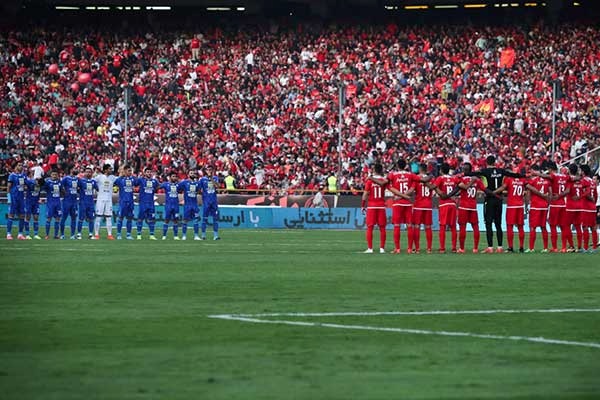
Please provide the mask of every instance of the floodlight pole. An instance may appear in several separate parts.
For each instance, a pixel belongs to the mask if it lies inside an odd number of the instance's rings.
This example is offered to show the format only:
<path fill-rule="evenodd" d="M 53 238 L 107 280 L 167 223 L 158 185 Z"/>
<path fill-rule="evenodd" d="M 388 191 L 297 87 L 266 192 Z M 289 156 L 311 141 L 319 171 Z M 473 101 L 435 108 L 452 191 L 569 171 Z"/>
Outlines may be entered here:
<path fill-rule="evenodd" d="M 129 84 L 126 84 L 124 92 L 125 111 L 125 115 L 124 138 L 124 156 L 123 161 L 124 159 L 123 165 L 127 165 L 128 153 L 128 119 L 129 117 L 128 112 L 129 106 L 130 88 Z"/>
<path fill-rule="evenodd" d="M 552 103 L 552 156 L 551 158 L 553 161 L 554 157 L 556 144 L 555 146 L 556 124 L 556 80 L 552 80 L 552 98 L 553 96 Z"/>

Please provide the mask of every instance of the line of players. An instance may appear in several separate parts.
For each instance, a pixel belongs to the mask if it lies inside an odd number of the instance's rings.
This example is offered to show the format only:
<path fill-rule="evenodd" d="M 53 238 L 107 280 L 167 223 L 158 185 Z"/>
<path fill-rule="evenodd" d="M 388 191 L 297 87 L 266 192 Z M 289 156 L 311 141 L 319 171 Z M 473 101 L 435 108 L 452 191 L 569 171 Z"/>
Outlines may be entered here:
<path fill-rule="evenodd" d="M 100 239 L 100 230 L 102 218 L 106 219 L 107 239 L 114 240 L 112 233 L 113 189 L 118 188 L 118 202 L 117 239 L 123 239 L 121 234 L 124 221 L 126 228 L 126 239 L 133 240 L 132 231 L 134 216 L 134 188 L 139 187 L 139 204 L 137 216 L 137 239 L 142 240 L 142 230 L 144 221 L 148 226 L 151 240 L 156 240 L 155 231 L 156 218 L 155 213 L 155 194 L 162 190 L 165 194 L 165 220 L 162 239 L 165 240 L 171 221 L 175 240 L 180 240 L 178 235 L 180 215 L 179 194 L 183 193 L 184 207 L 181 239 L 185 241 L 189 222 L 193 224 L 194 240 L 205 240 L 209 216 L 213 223 L 213 240 L 219 240 L 218 227 L 219 212 L 217 199 L 218 177 L 214 175 L 212 166 L 206 166 L 204 176 L 199 179 L 197 171 L 189 171 L 188 178 L 180 182 L 176 173 L 171 173 L 167 181 L 160 183 L 154 176 L 154 172 L 148 167 L 140 177 L 134 177 L 131 166 L 124 166 L 119 176 L 112 175 L 113 167 L 109 164 L 104 165 L 101 172 L 94 177 L 92 167 L 85 167 L 83 177 L 79 177 L 75 168 L 70 174 L 59 180 L 58 171 L 52 171 L 47 179 L 30 179 L 23 172 L 23 165 L 18 163 L 9 177 L 8 188 L 9 211 L 7 225 L 7 240 L 13 240 L 12 229 L 14 221 L 18 222 L 18 240 L 41 239 L 39 235 L 39 215 L 40 193 L 46 192 L 47 215 L 45 230 L 45 238 L 50 239 L 51 221 L 54 220 L 54 239 L 64 239 L 66 220 L 70 218 L 70 239 L 81 239 L 84 221 L 88 223 L 89 239 Z M 199 230 L 199 216 L 198 195 L 202 196 L 203 208 L 200 237 Z M 33 238 L 30 234 L 30 221 L 33 221 Z"/>
<path fill-rule="evenodd" d="M 394 253 L 400 253 L 400 229 L 403 224 L 407 226 L 408 253 L 420 253 L 420 229 L 424 226 L 428 253 L 432 253 L 432 198 L 435 193 L 439 198 L 439 253 L 446 253 L 446 234 L 447 228 L 451 233 L 452 252 L 465 253 L 466 228 L 469 223 L 473 230 L 473 253 L 478 253 L 480 235 L 477 208 L 477 195 L 484 193 L 488 196 L 499 198 L 506 194 L 507 207 L 506 216 L 508 248 L 504 251 L 500 244 L 496 252 L 513 252 L 514 228 L 518 230 L 519 252 L 535 252 L 536 230 L 541 230 L 543 241 L 543 252 L 596 252 L 598 244 L 597 226 L 600 222 L 600 208 L 597 209 L 598 190 L 590 166 L 570 164 L 567 173 L 560 173 L 555 163 L 549 164 L 547 173 L 542 173 L 537 165 L 532 166 L 528 177 L 516 174 L 512 177 L 504 177 L 501 186 L 491 191 L 472 169 L 471 163 L 462 163 L 462 172 L 451 176 L 449 164 L 441 164 L 441 175 L 436 178 L 429 177 L 425 163 L 420 165 L 418 174 L 408 173 L 406 161 L 402 159 L 397 162 L 397 170 L 384 175 L 382 164 L 373 164 L 373 172 L 367 181 L 362 200 L 362 209 L 366 216 L 366 233 L 367 249 L 364 253 L 373 253 L 373 232 L 376 224 L 380 229 L 380 253 L 385 253 L 386 233 L 386 210 L 385 193 L 388 189 L 393 195 L 392 213 Z M 530 240 L 528 248 L 524 249 L 524 226 L 527 209 L 529 213 Z M 558 232 L 560 228 L 562 247 L 558 250 Z M 576 232 L 577 250 L 574 245 L 572 229 Z M 484 253 L 494 253 L 493 247 L 487 247 Z M 550 247 L 546 225 L 550 226 Z"/>

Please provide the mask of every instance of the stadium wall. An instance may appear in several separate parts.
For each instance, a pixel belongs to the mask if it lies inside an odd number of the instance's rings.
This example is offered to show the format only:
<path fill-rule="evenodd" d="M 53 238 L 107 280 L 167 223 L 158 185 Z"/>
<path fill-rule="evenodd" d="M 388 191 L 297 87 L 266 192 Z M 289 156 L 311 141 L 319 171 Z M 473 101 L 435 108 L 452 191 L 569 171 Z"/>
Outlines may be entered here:
<path fill-rule="evenodd" d="M 311 208 L 297 207 L 285 208 L 274 206 L 267 207 L 239 206 L 219 206 L 220 214 L 219 220 L 220 228 L 265 229 L 327 229 L 350 230 L 363 230 L 365 226 L 365 217 L 359 208 Z M 6 226 L 8 204 L 0 204 L 0 226 Z M 163 226 L 164 206 L 157 204 L 156 209 L 157 226 Z M 46 209 L 45 204 L 41 204 L 39 221 L 42 232 L 46 219 Z M 478 208 L 480 230 L 484 230 L 485 226 L 483 222 L 483 205 L 479 203 Z M 438 209 L 433 209 L 433 230 L 439 230 L 438 217 Z M 387 229 L 393 229 L 391 222 L 391 209 L 388 208 L 388 222 Z M 113 212 L 115 219 L 117 215 L 117 206 L 115 206 Z M 525 230 L 528 231 L 528 221 L 525 220 Z M 503 220 L 503 229 L 507 228 Z M 471 230 L 470 224 L 467 230 Z"/>

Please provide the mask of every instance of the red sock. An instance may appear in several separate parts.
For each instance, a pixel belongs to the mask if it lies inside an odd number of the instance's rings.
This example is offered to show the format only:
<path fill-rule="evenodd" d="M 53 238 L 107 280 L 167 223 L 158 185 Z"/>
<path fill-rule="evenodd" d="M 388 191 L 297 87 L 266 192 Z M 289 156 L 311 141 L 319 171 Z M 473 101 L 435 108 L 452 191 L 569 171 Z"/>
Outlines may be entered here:
<path fill-rule="evenodd" d="M 366 236 L 367 244 L 369 249 L 372 249 L 373 239 L 373 226 L 369 226 L 367 227 Z"/>
<path fill-rule="evenodd" d="M 536 237 L 536 229 L 531 227 L 530 228 L 529 245 L 529 249 L 534 249 L 535 245 Z"/>
<path fill-rule="evenodd" d="M 464 250 L 465 246 L 466 234 L 466 224 L 462 224 L 460 225 L 459 236 L 459 245 L 460 249 Z"/>
<path fill-rule="evenodd" d="M 379 229 L 380 233 L 380 248 L 385 248 L 386 238 L 386 227 L 384 226 L 380 227 Z"/>
<path fill-rule="evenodd" d="M 578 249 L 582 248 L 583 233 L 582 230 L 581 225 L 577 224 L 578 225 L 575 225 L 576 238 L 577 242 L 577 247 Z"/>
<path fill-rule="evenodd" d="M 457 244 L 457 232 L 456 225 L 452 225 L 454 226 L 451 226 L 451 235 L 452 249 L 455 250 L 456 250 Z"/>
<path fill-rule="evenodd" d="M 440 226 L 439 234 L 440 250 L 445 250 L 445 243 L 446 229 L 445 231 L 446 226 Z"/>
<path fill-rule="evenodd" d="M 425 230 L 427 246 L 427 249 L 431 249 L 432 247 L 432 242 L 433 238 L 432 229 L 431 227 L 426 227 Z"/>
<path fill-rule="evenodd" d="M 565 236 L 567 241 L 567 245 L 570 247 L 574 247 L 572 231 L 570 226 L 566 227 L 565 226 L 564 232 L 565 230 Z M 561 229 L 562 231 L 562 228 Z"/>
<path fill-rule="evenodd" d="M 408 242 L 407 247 L 409 250 L 413 249 L 413 231 L 411 226 L 409 225 L 407 225 L 407 238 Z"/>
<path fill-rule="evenodd" d="M 420 250 L 420 227 L 416 227 L 415 225 L 412 230 L 412 236 L 413 242 L 417 251 Z"/>
<path fill-rule="evenodd" d="M 548 233 L 545 227 L 540 228 L 542 229 L 543 246 L 545 246 L 542 248 L 547 249 L 548 247 Z"/>
<path fill-rule="evenodd" d="M 519 244 L 519 248 L 522 249 L 524 246 L 525 234 L 523 225 L 518 225 Z"/>
<path fill-rule="evenodd" d="M 508 225 L 507 228 L 507 238 L 508 246 L 509 248 L 513 248 L 514 235 L 513 226 L 514 225 Z"/>
<path fill-rule="evenodd" d="M 592 248 L 595 249 L 597 248 L 598 240 L 598 233 L 595 228 L 592 228 L 591 239 L 592 237 Z"/>
<path fill-rule="evenodd" d="M 400 249 L 400 226 L 398 225 L 394 225 L 393 236 L 395 249 Z"/>
<path fill-rule="evenodd" d="M 586 226 L 583 230 L 582 234 L 583 242 L 583 248 L 586 250 L 588 250 L 589 246 L 589 242 L 590 236 L 589 230 Z"/>
<path fill-rule="evenodd" d="M 480 238 L 480 233 L 478 225 L 474 225 L 473 228 L 474 245 L 473 247 L 474 249 L 478 249 Z"/>
<path fill-rule="evenodd" d="M 551 226 L 550 227 L 550 232 L 552 248 L 555 249 L 557 248 L 558 237 L 557 226 L 553 225 Z"/>

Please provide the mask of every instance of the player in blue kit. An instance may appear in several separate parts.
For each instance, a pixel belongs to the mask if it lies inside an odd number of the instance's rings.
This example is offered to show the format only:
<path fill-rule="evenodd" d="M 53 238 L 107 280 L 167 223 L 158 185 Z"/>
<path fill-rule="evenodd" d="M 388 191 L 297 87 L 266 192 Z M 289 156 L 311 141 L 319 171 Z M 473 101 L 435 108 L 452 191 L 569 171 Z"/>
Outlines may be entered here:
<path fill-rule="evenodd" d="M 159 189 L 163 189 L 165 193 L 165 215 L 164 219 L 162 240 L 166 240 L 166 236 L 170 222 L 173 221 L 173 226 L 174 240 L 179 240 L 178 233 L 179 211 L 179 201 L 178 178 L 176 172 L 172 172 L 169 176 L 169 181 L 161 184 Z"/>
<path fill-rule="evenodd" d="M 78 183 L 79 179 L 77 175 L 78 174 L 77 170 L 73 168 L 70 175 L 63 177 L 61 181 L 61 185 L 64 195 L 62 206 L 62 216 L 60 222 L 60 238 L 64 240 L 64 234 L 66 221 L 70 216 L 70 232 L 71 234 L 70 239 L 76 239 L 77 208 L 78 200 Z"/>
<path fill-rule="evenodd" d="M 93 239 L 93 234 L 95 215 L 95 208 L 94 193 L 98 191 L 99 188 L 96 180 L 92 179 L 93 171 L 91 167 L 86 167 L 84 170 L 84 177 L 79 179 L 78 183 L 79 195 L 79 217 L 77 231 L 77 239 L 82 239 L 82 231 L 84 219 L 88 222 L 89 238 Z"/>
<path fill-rule="evenodd" d="M 31 178 L 26 181 L 28 191 L 27 189 L 25 204 L 25 231 L 26 239 L 30 240 L 32 239 L 40 240 L 39 231 L 39 206 L 41 186 L 43 185 L 43 179 L 35 179 Z M 33 238 L 30 235 L 30 222 L 33 218 L 33 228 L 34 234 Z"/>
<path fill-rule="evenodd" d="M 159 186 L 159 181 L 152 177 L 153 173 L 149 167 L 144 170 L 144 176 L 137 179 L 135 182 L 139 189 L 139 206 L 137 224 L 137 241 L 142 239 L 141 233 L 144 220 L 146 221 L 149 227 L 150 235 L 150 240 L 157 240 L 154 235 L 156 219 L 155 218 L 155 213 L 154 196 Z"/>
<path fill-rule="evenodd" d="M 217 197 L 217 189 L 219 181 L 218 177 L 213 175 L 213 167 L 208 165 L 205 169 L 205 175 L 200 180 L 200 186 L 202 194 L 203 210 L 203 217 L 201 225 L 202 235 L 200 240 L 206 240 L 206 229 L 209 216 L 212 217 L 213 223 L 213 240 L 220 240 L 218 233 L 218 223 L 219 213 Z"/>
<path fill-rule="evenodd" d="M 123 169 L 121 176 L 115 180 L 114 185 L 118 187 L 119 191 L 119 208 L 117 226 L 117 241 L 122 239 L 121 233 L 123 224 L 123 219 L 126 219 L 126 240 L 132 240 L 133 238 L 131 234 L 132 230 L 132 222 L 134 214 L 134 187 L 137 179 L 132 174 L 132 166 L 126 165 Z"/>
<path fill-rule="evenodd" d="M 25 210 L 25 194 L 27 189 L 26 182 L 27 178 L 25 174 L 23 174 L 23 164 L 19 161 L 14 168 L 14 172 L 9 175 L 8 184 L 8 198 L 9 208 L 7 224 L 7 231 L 6 240 L 12 240 L 12 230 L 13 220 L 17 218 L 18 224 L 18 240 L 25 240 L 23 233 Z"/>
<path fill-rule="evenodd" d="M 58 177 L 58 172 L 54 169 L 49 176 L 51 177 L 46 179 L 42 188 L 46 193 L 47 199 L 47 218 L 45 226 L 46 234 L 45 240 L 49 239 L 51 222 L 54 218 L 54 238 L 59 240 L 59 232 L 60 220 L 62 215 L 61 198 L 61 182 Z"/>
<path fill-rule="evenodd" d="M 200 190 L 197 171 L 191 170 L 188 175 L 189 179 L 181 181 L 178 186 L 178 191 L 183 192 L 184 198 L 184 206 L 182 230 L 182 240 L 186 240 L 187 229 L 189 221 L 193 221 L 194 236 L 194 240 L 200 240 L 199 233 L 199 225 L 198 221 L 199 213 L 198 199 L 197 197 Z"/>

